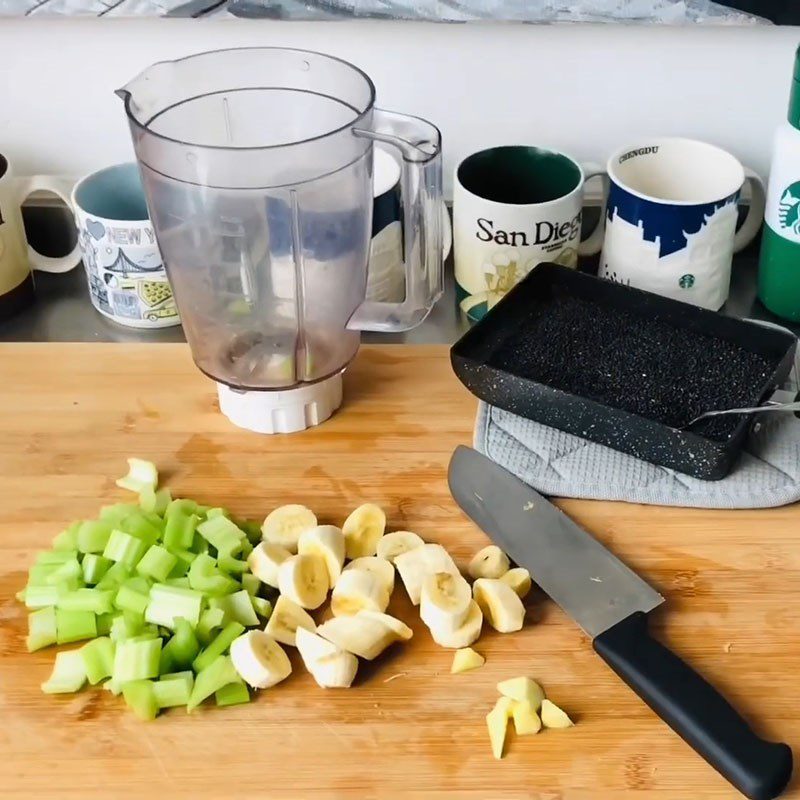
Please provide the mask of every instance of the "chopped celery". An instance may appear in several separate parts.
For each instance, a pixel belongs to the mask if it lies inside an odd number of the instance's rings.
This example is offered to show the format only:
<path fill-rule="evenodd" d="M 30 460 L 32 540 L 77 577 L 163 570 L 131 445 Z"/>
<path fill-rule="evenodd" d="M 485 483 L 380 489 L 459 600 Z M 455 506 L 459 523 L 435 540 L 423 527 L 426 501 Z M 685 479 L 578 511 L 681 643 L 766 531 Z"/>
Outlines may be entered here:
<path fill-rule="evenodd" d="M 181 578 L 187 578 L 186 583 L 188 586 L 188 580 L 187 576 L 190 565 L 191 562 L 184 561 L 177 557 L 177 555 L 173 553 L 176 557 L 175 563 L 164 582 L 167 582 L 172 579 Z"/>
<path fill-rule="evenodd" d="M 81 576 L 72 576 L 58 583 L 56 587 L 59 592 L 64 592 L 75 591 L 82 588 L 87 588 Z"/>
<path fill-rule="evenodd" d="M 101 520 L 107 521 L 116 526 L 123 520 L 132 513 L 138 510 L 138 506 L 133 504 L 120 503 L 101 507 L 99 516 Z"/>
<path fill-rule="evenodd" d="M 241 576 L 241 582 L 242 586 L 248 593 L 251 597 L 255 597 L 259 590 L 261 583 L 257 577 L 251 573 L 246 573 Z"/>
<path fill-rule="evenodd" d="M 156 700 L 160 708 L 180 706 L 185 706 L 189 701 L 194 682 L 194 674 L 190 671 L 162 674 L 159 680 L 153 683 Z"/>
<path fill-rule="evenodd" d="M 157 518 L 158 522 L 153 521 L 140 511 L 132 514 L 120 523 L 119 529 L 143 541 L 149 546 L 158 542 L 162 534 L 160 527 L 161 520 Z"/>
<path fill-rule="evenodd" d="M 56 604 L 58 609 L 91 612 L 95 614 L 106 614 L 112 611 L 113 591 L 104 591 L 94 588 L 82 588 L 74 591 L 61 593 Z"/>
<path fill-rule="evenodd" d="M 82 572 L 80 564 L 76 558 L 58 565 L 53 565 L 57 568 L 48 574 L 44 582 L 48 585 L 56 585 L 71 578 L 82 577 Z"/>
<path fill-rule="evenodd" d="M 154 544 L 147 551 L 136 566 L 136 570 L 139 574 L 151 577 L 159 581 L 165 581 L 170 572 L 177 562 L 177 558 L 171 553 L 163 547 Z"/>
<path fill-rule="evenodd" d="M 146 624 L 143 614 L 139 614 L 126 610 L 114 618 L 109 634 L 111 639 L 116 642 L 124 640 L 129 640 L 137 636 L 146 635 L 152 638 L 158 635 L 157 627 Z"/>
<path fill-rule="evenodd" d="M 180 669 L 189 669 L 200 650 L 199 644 L 192 625 L 186 620 L 178 617 L 175 621 L 175 632 L 163 648 L 165 655 L 164 660 L 171 664 L 170 669 L 176 667 Z"/>
<path fill-rule="evenodd" d="M 131 586 L 124 584 L 118 590 L 114 602 L 115 606 L 119 609 L 125 611 L 132 611 L 143 616 L 149 603 L 149 593 L 141 593 Z"/>
<path fill-rule="evenodd" d="M 248 565 L 246 560 L 236 559 L 229 550 L 221 550 L 218 555 L 218 562 L 220 569 L 228 573 L 242 574 L 248 570 Z M 241 542 L 237 544 L 241 547 Z"/>
<path fill-rule="evenodd" d="M 127 458 L 129 469 L 128 474 L 122 478 L 116 480 L 116 486 L 138 493 L 144 488 L 148 486 L 154 489 L 158 483 L 158 474 L 155 464 L 149 461 L 137 458 Z"/>
<path fill-rule="evenodd" d="M 65 530 L 58 534 L 53 538 L 52 545 L 53 550 L 77 550 L 77 532 L 80 525 L 79 520 L 70 524 Z"/>
<path fill-rule="evenodd" d="M 194 590 L 171 586 L 160 583 L 152 586 L 150 593 L 150 602 L 145 613 L 145 618 L 149 622 L 169 628 L 174 630 L 174 618 L 182 617 L 195 627 L 198 623 L 204 600 L 203 594 Z"/>
<path fill-rule="evenodd" d="M 109 679 L 103 683 L 103 689 L 111 692 L 114 696 L 118 696 L 122 691 L 122 686 L 114 681 L 113 679 Z"/>
<path fill-rule="evenodd" d="M 134 568 L 148 548 L 148 543 L 137 537 L 118 529 L 114 529 L 103 553 L 104 557 L 123 564 L 130 569 Z"/>
<path fill-rule="evenodd" d="M 206 519 L 212 519 L 219 516 L 226 517 L 230 519 L 230 514 L 228 510 L 222 507 L 213 507 L 207 509 L 206 514 Z"/>
<path fill-rule="evenodd" d="M 106 636 L 110 633 L 113 623 L 113 622 L 117 615 L 113 612 L 108 614 L 102 614 L 97 616 L 96 624 L 98 636 Z"/>
<path fill-rule="evenodd" d="M 47 581 L 49 577 L 61 568 L 62 564 L 52 563 L 46 564 L 35 564 L 28 569 L 27 586 L 42 585 L 49 585 Z"/>
<path fill-rule="evenodd" d="M 228 550 L 235 552 L 230 545 L 240 542 L 244 538 L 246 538 L 244 533 L 229 519 L 223 516 L 217 516 L 206 520 L 197 526 L 197 530 L 206 541 L 218 550 Z"/>
<path fill-rule="evenodd" d="M 160 638 L 140 639 L 117 641 L 114 656 L 112 679 L 116 682 L 123 685 L 129 681 L 134 681 L 158 676 L 162 642 Z"/>
<path fill-rule="evenodd" d="M 185 514 L 179 511 L 177 511 L 166 518 L 166 524 L 163 539 L 165 547 L 172 551 L 177 550 L 188 550 L 192 545 L 195 531 L 199 522 L 199 517 L 194 514 Z"/>
<path fill-rule="evenodd" d="M 72 610 L 57 608 L 55 612 L 56 619 L 57 643 L 62 644 L 97 637 L 96 618 L 94 612 L 82 610 Z"/>
<path fill-rule="evenodd" d="M 192 664 L 192 668 L 196 674 L 202 671 L 207 667 L 219 656 L 225 654 L 228 650 L 232 642 L 245 631 L 245 627 L 237 622 L 230 622 L 220 631 L 214 639 L 195 659 Z"/>
<path fill-rule="evenodd" d="M 95 588 L 104 590 L 109 589 L 116 589 L 132 576 L 130 570 L 125 564 L 118 562 L 116 563 L 112 562 L 112 564 L 98 583 Z"/>
<path fill-rule="evenodd" d="M 106 521 L 87 520 L 81 523 L 80 527 L 77 534 L 77 549 L 83 553 L 102 553 L 104 550 L 113 530 L 112 524 Z"/>
<path fill-rule="evenodd" d="M 90 684 L 94 685 L 111 676 L 113 671 L 115 645 L 109 637 L 100 637 L 85 644 L 80 650 L 83 659 L 86 676 Z"/>
<path fill-rule="evenodd" d="M 57 642 L 57 628 L 56 611 L 54 607 L 45 607 L 28 614 L 28 635 L 26 641 L 28 651 L 32 652 Z"/>
<path fill-rule="evenodd" d="M 272 613 L 273 607 L 271 602 L 267 599 L 259 597 L 252 597 L 251 600 L 253 607 L 257 614 L 264 619 L 269 619 Z"/>
<path fill-rule="evenodd" d="M 190 585 L 193 589 L 212 595 L 227 594 L 238 589 L 238 583 L 227 576 L 220 573 L 217 568 L 215 559 L 207 554 L 199 554 L 191 564 L 188 575 Z"/>
<path fill-rule="evenodd" d="M 186 564 L 187 569 L 199 554 L 191 550 L 177 549 L 171 551 L 176 557 L 180 563 Z"/>
<path fill-rule="evenodd" d="M 29 586 L 25 591 L 24 603 L 28 609 L 38 609 L 50 606 L 55 606 L 58 599 L 59 591 L 58 587 L 52 586 Z"/>
<path fill-rule="evenodd" d="M 44 564 L 60 564 L 74 559 L 78 557 L 78 550 L 48 550 L 37 553 L 35 564 L 39 565 Z"/>
<path fill-rule="evenodd" d="M 160 515 L 164 514 L 172 499 L 169 489 L 165 488 L 155 491 L 152 487 L 148 486 L 142 489 L 139 498 L 139 504 L 144 511 L 154 513 Z"/>
<path fill-rule="evenodd" d="M 157 716 L 159 709 L 154 690 L 154 684 L 149 680 L 133 680 L 124 684 L 122 688 L 122 692 L 126 703 L 141 720 L 148 721 L 153 720 Z"/>
<path fill-rule="evenodd" d="M 197 675 L 188 705 L 186 710 L 191 711 L 207 698 L 228 684 L 240 680 L 229 656 L 220 656 Z"/>
<path fill-rule="evenodd" d="M 225 613 L 221 608 L 208 608 L 202 612 L 199 623 L 196 628 L 196 634 L 200 642 L 206 645 L 214 638 L 214 630 L 223 626 L 226 620 Z"/>
<path fill-rule="evenodd" d="M 213 597 L 209 599 L 209 605 L 213 608 L 221 608 L 229 619 L 238 622 L 246 627 L 250 627 L 258 625 L 258 619 L 256 614 L 249 594 L 244 590 L 220 597 Z"/>
<path fill-rule="evenodd" d="M 175 498 L 168 505 L 163 515 L 168 518 L 177 513 L 181 514 L 185 516 L 191 515 L 196 513 L 198 505 L 195 501 L 189 499 Z"/>
<path fill-rule="evenodd" d="M 192 588 L 188 577 L 186 576 L 181 576 L 183 577 L 169 578 L 165 581 L 166 585 L 188 589 Z"/>
<path fill-rule="evenodd" d="M 216 705 L 220 707 L 249 703 L 251 699 L 247 686 L 244 682 L 240 680 L 228 684 L 222 687 L 215 692 L 215 697 Z"/>
<path fill-rule="evenodd" d="M 97 584 L 107 572 L 114 562 L 111 561 L 98 554 L 90 553 L 85 555 L 81 563 L 83 579 L 88 584 Z"/>
<path fill-rule="evenodd" d="M 262 536 L 261 524 L 255 521 L 247 520 L 235 520 L 238 527 L 245 532 L 248 540 L 254 546 L 261 542 Z"/>
<path fill-rule="evenodd" d="M 80 649 L 68 651 L 63 651 L 56 654 L 53 671 L 49 679 L 41 685 L 42 691 L 49 694 L 77 692 L 84 684 L 87 678 Z"/>

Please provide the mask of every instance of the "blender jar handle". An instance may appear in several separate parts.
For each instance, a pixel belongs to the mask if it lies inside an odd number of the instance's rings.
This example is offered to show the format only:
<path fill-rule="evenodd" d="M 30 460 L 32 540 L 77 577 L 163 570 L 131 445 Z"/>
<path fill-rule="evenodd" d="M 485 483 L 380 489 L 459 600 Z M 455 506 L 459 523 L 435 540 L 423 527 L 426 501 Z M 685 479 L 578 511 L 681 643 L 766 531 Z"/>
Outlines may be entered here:
<path fill-rule="evenodd" d="M 354 129 L 354 134 L 396 147 L 402 155 L 402 173 L 401 180 L 403 207 L 405 299 L 398 303 L 365 301 L 356 310 L 348 323 L 349 329 L 389 332 L 399 332 L 415 327 L 423 321 L 443 292 L 441 135 L 437 128 L 425 120 L 375 108 L 371 129 Z"/>

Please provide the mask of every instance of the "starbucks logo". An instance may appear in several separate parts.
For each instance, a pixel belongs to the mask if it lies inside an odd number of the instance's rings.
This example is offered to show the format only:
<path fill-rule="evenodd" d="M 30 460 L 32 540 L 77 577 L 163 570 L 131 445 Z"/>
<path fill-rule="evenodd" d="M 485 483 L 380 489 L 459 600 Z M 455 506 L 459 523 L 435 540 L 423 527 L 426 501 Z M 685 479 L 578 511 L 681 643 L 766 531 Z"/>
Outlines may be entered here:
<path fill-rule="evenodd" d="M 693 287 L 695 283 L 695 276 L 691 274 L 685 274 L 680 277 L 678 283 L 681 289 L 689 289 Z"/>
<path fill-rule="evenodd" d="M 783 193 L 780 200 L 778 210 L 778 217 L 780 226 L 785 229 L 789 229 L 796 234 L 800 236 L 800 182 L 795 182 L 786 188 Z"/>

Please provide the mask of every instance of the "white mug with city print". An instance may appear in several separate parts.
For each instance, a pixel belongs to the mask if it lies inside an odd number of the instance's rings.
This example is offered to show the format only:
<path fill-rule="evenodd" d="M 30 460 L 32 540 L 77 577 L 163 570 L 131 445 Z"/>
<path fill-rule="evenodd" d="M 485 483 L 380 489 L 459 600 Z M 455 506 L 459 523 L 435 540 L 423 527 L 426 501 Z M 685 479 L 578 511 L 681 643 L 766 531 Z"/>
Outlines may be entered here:
<path fill-rule="evenodd" d="M 456 169 L 454 185 L 453 228 L 456 285 L 460 308 L 472 322 L 479 320 L 523 277 L 538 263 L 550 261 L 576 268 L 579 255 L 592 255 L 600 250 L 603 233 L 600 223 L 585 241 L 581 241 L 584 184 L 590 177 L 606 175 L 601 167 L 590 165 L 583 166 L 563 153 L 530 146 L 500 146 L 474 153 L 462 161 Z"/>
<path fill-rule="evenodd" d="M 177 325 L 180 321 L 149 216 L 137 164 L 130 163 L 112 166 L 86 176 L 74 186 L 71 197 L 92 303 L 100 313 L 119 324 L 136 328 L 161 328 Z"/>

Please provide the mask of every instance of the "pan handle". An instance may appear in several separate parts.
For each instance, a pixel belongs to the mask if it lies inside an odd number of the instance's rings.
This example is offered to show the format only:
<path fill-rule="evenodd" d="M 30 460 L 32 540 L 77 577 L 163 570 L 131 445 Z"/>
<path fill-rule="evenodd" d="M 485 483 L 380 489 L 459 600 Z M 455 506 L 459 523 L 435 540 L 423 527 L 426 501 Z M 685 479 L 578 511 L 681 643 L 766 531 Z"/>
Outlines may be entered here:
<path fill-rule="evenodd" d="M 596 651 L 617 674 L 677 733 L 742 793 L 752 800 L 772 800 L 786 788 L 792 774 L 792 751 L 786 744 L 769 742 L 758 737 L 733 707 L 701 676 L 663 645 L 650 636 L 647 625 L 647 614 L 636 612 L 595 638 L 593 644 Z"/>

